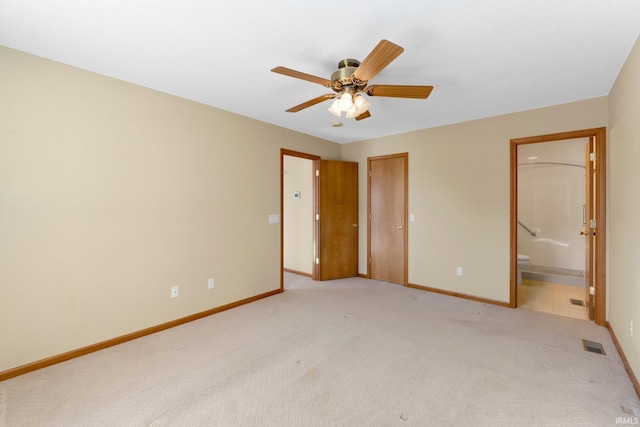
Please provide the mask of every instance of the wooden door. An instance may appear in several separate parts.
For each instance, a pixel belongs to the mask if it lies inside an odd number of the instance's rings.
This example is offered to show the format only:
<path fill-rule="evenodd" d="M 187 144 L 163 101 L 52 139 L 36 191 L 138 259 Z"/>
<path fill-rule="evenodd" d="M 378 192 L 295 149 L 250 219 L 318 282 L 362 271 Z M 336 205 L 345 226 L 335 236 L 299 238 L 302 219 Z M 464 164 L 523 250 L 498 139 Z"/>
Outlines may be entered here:
<path fill-rule="evenodd" d="M 596 216 L 597 210 L 595 209 L 596 205 L 596 162 L 592 161 L 591 154 L 596 152 L 595 147 L 595 138 L 591 137 L 585 147 L 585 187 L 586 191 L 585 198 L 585 230 L 579 233 L 585 236 L 585 277 L 586 281 L 585 292 L 585 302 L 588 308 L 589 319 L 594 321 L 595 309 L 595 301 L 592 290 L 594 286 L 596 274 L 595 267 L 595 249 L 596 239 L 595 239 L 597 220 Z"/>
<path fill-rule="evenodd" d="M 407 239 L 406 221 L 407 217 L 407 175 L 408 153 L 378 157 L 368 159 L 369 189 L 369 277 L 377 280 L 406 285 L 407 283 L 406 261 Z"/>
<path fill-rule="evenodd" d="M 317 217 L 319 242 L 317 265 L 319 280 L 328 280 L 349 277 L 354 277 L 358 275 L 358 162 L 320 160 L 318 169 L 319 192 Z"/>

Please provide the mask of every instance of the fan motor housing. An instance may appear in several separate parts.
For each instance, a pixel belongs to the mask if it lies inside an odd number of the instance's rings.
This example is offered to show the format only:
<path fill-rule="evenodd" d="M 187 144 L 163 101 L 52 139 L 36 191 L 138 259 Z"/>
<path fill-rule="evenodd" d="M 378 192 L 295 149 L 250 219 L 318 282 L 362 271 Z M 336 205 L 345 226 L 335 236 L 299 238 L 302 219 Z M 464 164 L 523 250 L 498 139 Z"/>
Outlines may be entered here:
<path fill-rule="evenodd" d="M 355 85 L 352 76 L 360 64 L 360 61 L 352 58 L 342 59 L 338 64 L 338 69 L 331 76 L 331 82 L 332 80 L 331 88 L 336 92 L 342 92 L 345 85 L 346 86 L 356 86 L 357 89 L 363 89 L 366 85 L 366 83 L 359 85 Z"/>

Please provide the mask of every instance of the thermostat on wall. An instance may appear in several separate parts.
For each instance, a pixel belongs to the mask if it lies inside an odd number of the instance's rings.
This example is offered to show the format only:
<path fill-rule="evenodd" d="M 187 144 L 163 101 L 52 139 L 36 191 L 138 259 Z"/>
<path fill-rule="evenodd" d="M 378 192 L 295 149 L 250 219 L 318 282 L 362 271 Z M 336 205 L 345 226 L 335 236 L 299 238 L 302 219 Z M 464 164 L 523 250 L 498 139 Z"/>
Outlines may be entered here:
<path fill-rule="evenodd" d="M 301 192 L 297 191 L 293 193 L 293 198 L 296 199 L 300 199 L 300 193 Z"/>

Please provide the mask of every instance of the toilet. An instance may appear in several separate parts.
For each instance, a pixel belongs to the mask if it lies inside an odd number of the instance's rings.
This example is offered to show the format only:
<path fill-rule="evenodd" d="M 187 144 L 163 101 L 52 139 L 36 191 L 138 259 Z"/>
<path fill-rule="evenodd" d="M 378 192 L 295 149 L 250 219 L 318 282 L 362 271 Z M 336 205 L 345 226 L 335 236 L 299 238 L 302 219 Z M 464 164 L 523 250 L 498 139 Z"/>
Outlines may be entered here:
<path fill-rule="evenodd" d="M 517 283 L 519 286 L 522 282 L 522 268 L 527 267 L 531 265 L 530 258 L 529 256 L 521 254 L 517 254 Z"/>

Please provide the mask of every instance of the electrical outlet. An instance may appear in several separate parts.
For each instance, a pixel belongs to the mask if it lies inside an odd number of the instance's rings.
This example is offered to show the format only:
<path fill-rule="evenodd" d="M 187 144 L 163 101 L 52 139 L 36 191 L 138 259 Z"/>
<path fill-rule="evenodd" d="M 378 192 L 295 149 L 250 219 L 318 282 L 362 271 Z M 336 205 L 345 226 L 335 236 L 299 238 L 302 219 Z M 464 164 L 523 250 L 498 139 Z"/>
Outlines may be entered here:
<path fill-rule="evenodd" d="M 456 267 L 456 275 L 458 276 L 462 276 L 463 274 L 463 272 L 462 267 Z"/>
<path fill-rule="evenodd" d="M 629 325 L 629 332 L 630 336 L 633 336 L 633 320 L 630 320 Z"/>
<path fill-rule="evenodd" d="M 176 285 L 171 287 L 171 298 L 175 298 L 179 296 L 179 287 Z"/>
<path fill-rule="evenodd" d="M 214 278 L 209 278 L 208 281 L 208 289 L 213 289 L 214 287 L 215 281 L 214 283 Z"/>

